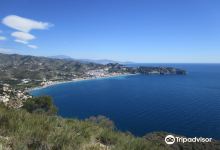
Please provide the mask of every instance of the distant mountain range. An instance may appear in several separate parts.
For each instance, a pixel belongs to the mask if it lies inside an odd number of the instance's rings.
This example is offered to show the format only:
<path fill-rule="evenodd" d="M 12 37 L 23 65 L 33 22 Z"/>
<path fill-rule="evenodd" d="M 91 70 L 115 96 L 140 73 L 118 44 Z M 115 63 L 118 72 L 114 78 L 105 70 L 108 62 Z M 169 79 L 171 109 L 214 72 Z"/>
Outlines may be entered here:
<path fill-rule="evenodd" d="M 101 64 L 89 63 L 82 63 L 76 60 L 70 59 L 69 59 L 62 57 L 63 59 L 50 58 L 46 57 L 41 57 L 24 55 L 14 54 L 4 54 L 0 53 L 0 80 L 21 79 L 44 79 L 44 78 L 52 80 L 67 80 L 74 77 L 80 77 L 85 74 L 88 70 L 92 70 L 97 69 L 104 67 L 105 66 Z"/>
<path fill-rule="evenodd" d="M 63 59 L 72 60 L 78 61 L 82 63 L 92 63 L 103 64 L 103 65 L 111 63 L 128 64 L 132 64 L 135 62 L 124 62 L 111 60 L 105 59 L 96 59 L 98 60 L 94 59 L 76 59 L 69 56 L 63 55 L 57 55 L 55 56 L 50 56 L 49 58 Z"/>
<path fill-rule="evenodd" d="M 81 78 L 86 76 L 88 71 L 93 70 L 104 69 L 108 68 L 108 72 L 121 73 L 131 73 L 136 74 L 134 73 L 149 74 L 183 74 L 187 73 L 184 70 L 170 67 L 140 67 L 142 66 L 135 67 L 131 67 L 124 65 L 121 61 L 120 63 L 115 61 L 107 60 L 101 60 L 79 59 L 73 59 L 73 58 L 61 55 L 62 56 L 53 56 L 52 58 L 23 55 L 13 54 L 0 54 L 0 80 L 21 79 L 32 79 L 39 80 L 43 79 L 58 80 L 70 80 L 74 78 Z"/>

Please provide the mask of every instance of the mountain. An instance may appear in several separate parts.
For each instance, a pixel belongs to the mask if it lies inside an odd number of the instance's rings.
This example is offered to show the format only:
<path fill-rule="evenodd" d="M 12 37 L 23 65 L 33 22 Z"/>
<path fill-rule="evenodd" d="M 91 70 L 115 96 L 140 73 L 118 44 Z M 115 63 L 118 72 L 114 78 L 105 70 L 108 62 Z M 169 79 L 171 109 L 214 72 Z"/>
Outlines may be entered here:
<path fill-rule="evenodd" d="M 169 67 L 145 67 L 147 66 L 141 67 L 142 66 L 134 67 L 130 67 L 117 63 L 110 63 L 106 60 L 99 61 L 99 63 L 95 63 L 84 60 L 74 60 L 64 56 L 60 56 L 56 58 L 40 57 L 24 55 L 12 54 L 0 54 L 0 82 L 7 81 L 13 81 L 13 85 L 17 85 L 25 79 L 29 79 L 32 81 L 30 86 L 34 86 L 39 85 L 40 82 L 45 80 L 50 81 L 69 81 L 78 78 L 82 78 L 99 77 L 105 75 L 110 76 L 114 74 L 139 74 L 152 75 L 150 74 L 169 75 L 171 74 L 176 75 L 185 75 L 186 71 L 181 69 Z M 100 62 L 109 64 L 104 65 Z"/>
<path fill-rule="evenodd" d="M 50 56 L 49 58 L 62 59 L 70 59 L 68 60 L 74 59 L 69 56 L 63 55 L 57 55 L 55 56 Z"/>
<path fill-rule="evenodd" d="M 106 59 L 76 59 L 69 56 L 63 55 L 58 55 L 54 56 L 50 56 L 49 58 L 63 59 L 74 60 L 78 61 L 82 63 L 94 63 L 106 65 L 106 64 L 113 63 L 128 64 L 132 64 L 135 62 L 127 62 L 117 61 Z"/>
<path fill-rule="evenodd" d="M 26 55 L 10 54 L 1 54 L 0 52 L 0 80 L 22 79 L 27 79 L 27 78 L 31 79 L 40 80 L 44 79 L 57 80 L 66 80 L 71 79 L 75 77 L 80 77 L 85 74 L 86 71 L 93 69 L 97 69 L 101 67 L 102 67 L 102 65 L 93 63 L 82 63 L 78 61 L 70 59 L 62 59 L 43 57 L 30 56 Z"/>
<path fill-rule="evenodd" d="M 111 60 L 105 59 L 96 60 L 90 59 L 79 59 L 79 61 L 85 62 L 89 63 L 87 62 L 91 62 L 99 64 L 103 64 L 106 65 L 104 64 L 115 63 L 119 63 L 119 62 Z"/>

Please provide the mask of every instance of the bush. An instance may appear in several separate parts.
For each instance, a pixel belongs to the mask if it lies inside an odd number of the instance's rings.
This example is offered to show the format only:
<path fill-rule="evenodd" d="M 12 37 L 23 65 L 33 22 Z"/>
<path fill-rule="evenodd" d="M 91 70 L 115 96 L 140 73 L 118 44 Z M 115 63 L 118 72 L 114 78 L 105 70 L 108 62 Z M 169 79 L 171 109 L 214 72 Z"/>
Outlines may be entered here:
<path fill-rule="evenodd" d="M 37 97 L 28 99 L 24 104 L 23 108 L 29 112 L 31 113 L 35 112 L 36 113 L 46 113 L 50 115 L 53 115 L 57 113 L 57 109 L 53 103 L 52 98 L 48 96 L 40 96 L 42 97 Z"/>
<path fill-rule="evenodd" d="M 94 123 L 100 126 L 112 129 L 115 129 L 115 126 L 113 121 L 108 118 L 104 116 L 98 115 L 100 116 L 92 116 L 85 120 L 93 123 Z"/>
<path fill-rule="evenodd" d="M 103 144 L 108 146 L 113 145 L 115 145 L 119 140 L 119 136 L 114 132 L 111 130 L 104 130 L 97 139 L 99 142 Z"/>
<path fill-rule="evenodd" d="M 9 109 L 0 106 L 0 147 L 2 144 L 3 148 L 1 149 L 26 150 L 105 150 L 103 149 L 110 150 L 162 150 L 201 149 L 201 150 L 208 149 L 219 149 L 219 141 L 214 141 L 211 143 L 198 143 L 190 144 L 192 143 L 173 145 L 174 146 L 165 145 L 164 138 L 165 133 L 159 133 L 151 135 L 146 136 L 143 138 L 139 137 L 135 137 L 131 134 L 113 130 L 113 129 L 104 127 L 88 121 L 84 121 L 75 119 L 65 119 L 54 115 L 52 116 L 45 113 L 28 113 L 26 110 L 29 110 L 31 112 L 36 112 L 36 110 L 47 111 L 53 106 L 48 97 L 32 98 L 25 104 L 26 111 L 23 109 Z M 95 121 L 102 124 L 103 117 L 97 117 Z M 35 102 L 39 100 L 42 102 Z"/>
<path fill-rule="evenodd" d="M 0 135 L 2 136 L 9 137 L 9 143 L 12 149 L 20 150 L 24 150 L 28 149 L 33 150 L 37 149 L 58 150 L 99 150 L 104 148 L 99 145 L 100 143 L 111 149 L 108 150 L 141 150 L 147 143 L 144 139 L 140 141 L 133 141 L 135 138 L 131 135 L 126 135 L 108 128 L 102 127 L 93 123 L 86 121 L 82 121 L 74 119 L 65 119 L 55 116 L 49 116 L 44 113 L 41 114 L 37 113 L 28 113 L 22 109 L 18 110 L 9 110 L 5 108 L 0 108 Z M 4 145 L 0 140 L 0 144 Z"/>

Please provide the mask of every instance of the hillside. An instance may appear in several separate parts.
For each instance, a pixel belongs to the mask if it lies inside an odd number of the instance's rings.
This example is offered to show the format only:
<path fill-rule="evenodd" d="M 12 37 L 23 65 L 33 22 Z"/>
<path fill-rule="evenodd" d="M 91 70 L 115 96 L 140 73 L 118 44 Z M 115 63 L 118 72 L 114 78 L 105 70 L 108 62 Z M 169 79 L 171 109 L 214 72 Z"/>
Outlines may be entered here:
<path fill-rule="evenodd" d="M 160 74 L 185 74 L 184 70 L 168 67 L 141 67 L 141 66 L 137 68 L 133 67 L 129 67 L 116 63 L 110 63 L 105 65 L 93 63 L 82 63 L 82 62 L 70 59 L 61 59 L 42 57 L 28 56 L 24 55 L 12 54 L 0 54 L 0 80 L 23 79 L 42 80 L 42 79 L 57 80 L 70 80 L 74 78 L 85 77 L 87 72 L 90 70 L 106 69 L 110 72 L 136 73 L 149 74 L 157 73 Z"/>
<path fill-rule="evenodd" d="M 104 117 L 93 117 L 89 119 L 85 120 L 69 119 L 65 119 L 58 116 L 45 113 L 41 111 L 37 111 L 30 113 L 23 109 L 13 110 L 15 109 L 8 109 L 1 105 L 0 106 L 0 149 L 7 150 L 198 150 L 220 150 L 220 142 L 215 141 L 211 143 L 207 144 L 202 143 L 192 144 L 193 143 L 178 144 L 176 143 L 170 146 L 164 143 L 164 137 L 169 133 L 162 132 L 152 133 L 147 135 L 143 137 L 136 137 L 128 132 L 124 133 L 117 130 L 113 125 L 111 121 Z"/>
<path fill-rule="evenodd" d="M 87 70 L 100 68 L 102 65 L 91 63 L 86 63 L 86 64 L 78 62 L 79 61 L 69 60 L 55 59 L 44 57 L 27 56 L 23 55 L 11 54 L 12 55 L 4 54 L 0 54 L 0 80 L 21 79 L 29 78 L 32 79 L 40 80 L 44 78 L 52 80 L 63 80 L 63 79 L 67 80 L 71 78 L 77 77 L 84 74 Z"/>

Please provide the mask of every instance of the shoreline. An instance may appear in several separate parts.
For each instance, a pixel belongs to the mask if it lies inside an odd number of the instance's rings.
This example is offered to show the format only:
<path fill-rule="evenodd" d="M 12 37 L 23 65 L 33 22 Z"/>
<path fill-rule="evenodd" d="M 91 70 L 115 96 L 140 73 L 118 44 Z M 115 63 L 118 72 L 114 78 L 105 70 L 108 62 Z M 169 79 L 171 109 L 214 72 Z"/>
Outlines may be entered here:
<path fill-rule="evenodd" d="M 117 77 L 130 76 L 134 75 L 138 75 L 139 74 L 135 74 L 128 73 L 124 74 L 112 75 L 100 77 L 94 77 L 82 78 L 78 78 L 66 81 L 55 81 L 47 85 L 34 87 L 35 88 L 30 88 L 25 91 L 28 93 L 29 93 L 33 91 L 42 89 L 47 88 L 51 86 L 59 85 L 60 84 L 71 83 L 78 82 L 87 81 L 94 80 L 105 79 Z"/>

